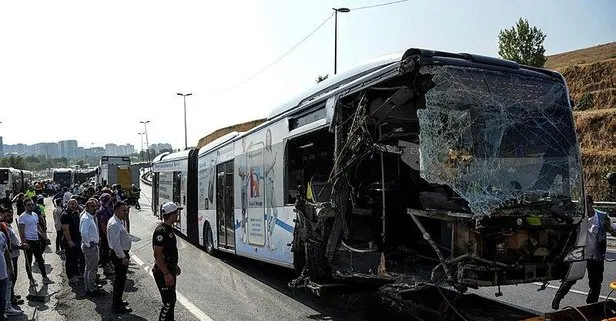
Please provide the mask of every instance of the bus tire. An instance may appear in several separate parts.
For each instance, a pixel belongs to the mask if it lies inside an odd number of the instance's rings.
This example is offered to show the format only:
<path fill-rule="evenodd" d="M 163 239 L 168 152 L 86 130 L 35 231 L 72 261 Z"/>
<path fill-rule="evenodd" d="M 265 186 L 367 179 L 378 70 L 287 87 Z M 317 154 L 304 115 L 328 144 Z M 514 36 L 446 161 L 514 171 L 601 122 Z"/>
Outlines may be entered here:
<path fill-rule="evenodd" d="M 325 251 L 326 243 L 319 241 L 307 241 L 305 247 L 306 263 L 311 281 L 318 283 L 323 282 L 329 281 L 331 278 L 331 269 L 326 259 L 325 255 Z"/>
<path fill-rule="evenodd" d="M 293 251 L 293 263 L 295 275 L 296 277 L 300 276 L 305 266 L 306 262 L 306 253 L 304 249 L 306 247 L 301 247 L 301 250 L 297 250 Z"/>
<path fill-rule="evenodd" d="M 203 232 L 204 242 L 204 247 L 207 254 L 213 255 L 215 251 L 213 243 L 213 236 L 210 224 L 206 222 L 204 228 Z"/>

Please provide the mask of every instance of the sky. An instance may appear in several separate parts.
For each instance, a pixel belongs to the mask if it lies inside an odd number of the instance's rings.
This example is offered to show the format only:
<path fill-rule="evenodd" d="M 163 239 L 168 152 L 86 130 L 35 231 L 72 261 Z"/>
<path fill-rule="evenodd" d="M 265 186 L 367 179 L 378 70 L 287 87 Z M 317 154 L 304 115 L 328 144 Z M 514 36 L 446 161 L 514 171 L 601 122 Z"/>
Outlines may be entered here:
<path fill-rule="evenodd" d="M 456 52 L 465 52 L 498 57 L 498 30 L 512 27 L 521 16 L 548 35 L 544 43 L 547 55 L 616 41 L 616 0 L 586 1 L 559 0 L 525 1 L 488 0 L 450 1 L 413 0 L 366 9 L 354 9 L 393 1 L 360 0 L 332 1 L 321 0 L 165 1 L 65 1 L 52 1 L 0 1 L 0 132 L 5 144 L 51 142 L 75 138 L 82 147 L 103 146 L 108 143 L 141 145 L 139 133 L 145 130 L 140 121 L 150 121 L 147 126 L 149 143 L 171 143 L 174 148 L 184 148 L 184 128 L 183 99 L 175 93 L 193 93 L 186 99 L 188 146 L 196 146 L 198 139 L 219 128 L 263 117 L 287 99 L 313 86 L 318 75 L 333 74 L 334 56 L 334 19 L 330 18 L 319 30 L 281 60 L 252 79 L 244 81 L 280 57 L 332 15 L 332 8 L 349 7 L 352 11 L 338 14 L 338 73 L 368 59 L 414 47 Z"/>

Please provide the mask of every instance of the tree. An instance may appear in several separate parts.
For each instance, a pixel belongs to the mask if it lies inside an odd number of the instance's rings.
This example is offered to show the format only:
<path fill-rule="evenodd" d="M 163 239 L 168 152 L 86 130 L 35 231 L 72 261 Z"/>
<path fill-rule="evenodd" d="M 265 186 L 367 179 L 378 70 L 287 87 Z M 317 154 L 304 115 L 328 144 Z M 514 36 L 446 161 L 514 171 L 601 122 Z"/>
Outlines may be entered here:
<path fill-rule="evenodd" d="M 53 160 L 59 165 L 62 165 L 64 167 L 68 167 L 68 159 L 65 157 L 60 157 L 62 158 L 57 158 Z"/>
<path fill-rule="evenodd" d="M 1 162 L 0 163 L 3 167 L 12 167 L 18 169 L 23 169 L 21 170 L 27 169 L 26 162 L 22 156 L 18 156 L 12 155 L 10 157 L 2 158 Z"/>
<path fill-rule="evenodd" d="M 324 76 L 319 75 L 316 79 L 317 80 L 315 80 L 317 84 L 327 79 L 328 78 L 328 74 L 327 74 Z"/>
<path fill-rule="evenodd" d="M 81 168 L 85 168 L 85 161 L 83 160 L 79 160 L 76 162 L 76 166 L 77 165 Z"/>
<path fill-rule="evenodd" d="M 541 30 L 534 26 L 531 28 L 527 20 L 520 18 L 516 25 L 509 29 L 500 30 L 499 35 L 499 54 L 502 58 L 515 61 L 522 64 L 538 67 L 543 67 L 547 59 L 545 56 L 545 48 L 542 46 L 546 36 Z"/>

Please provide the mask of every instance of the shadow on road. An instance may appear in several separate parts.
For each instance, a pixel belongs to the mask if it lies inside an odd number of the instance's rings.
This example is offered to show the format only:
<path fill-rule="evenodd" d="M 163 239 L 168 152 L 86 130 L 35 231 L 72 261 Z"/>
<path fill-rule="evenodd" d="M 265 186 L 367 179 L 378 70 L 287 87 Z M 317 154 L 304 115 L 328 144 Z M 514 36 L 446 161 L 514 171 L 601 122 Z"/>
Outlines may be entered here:
<path fill-rule="evenodd" d="M 309 318 L 315 320 L 389 320 L 391 319 L 379 304 L 379 301 L 374 292 L 364 292 L 336 293 L 324 294 L 318 297 L 303 289 L 293 289 L 288 286 L 288 282 L 292 280 L 295 276 L 293 270 L 270 264 L 246 258 L 219 252 L 215 256 L 226 264 L 247 274 L 273 289 L 319 312 L 320 313 L 307 316 Z"/>
<path fill-rule="evenodd" d="M 89 297 L 85 295 L 85 293 L 83 281 L 76 283 L 68 283 L 75 295 L 75 300 L 89 300 L 95 304 L 95 310 L 102 320 L 118 320 L 141 321 L 148 321 L 144 318 L 133 314 L 112 314 L 111 297 L 111 292 L 104 291 L 104 295 L 96 297 Z M 134 289 L 134 281 L 130 280 L 127 280 L 127 287 L 130 283 Z M 109 282 L 113 280 L 113 277 L 105 279 Z"/>
<path fill-rule="evenodd" d="M 130 279 L 127 279 L 126 282 L 124 290 L 124 292 L 135 292 L 139 289 L 135 286 L 135 284 L 134 280 Z"/>

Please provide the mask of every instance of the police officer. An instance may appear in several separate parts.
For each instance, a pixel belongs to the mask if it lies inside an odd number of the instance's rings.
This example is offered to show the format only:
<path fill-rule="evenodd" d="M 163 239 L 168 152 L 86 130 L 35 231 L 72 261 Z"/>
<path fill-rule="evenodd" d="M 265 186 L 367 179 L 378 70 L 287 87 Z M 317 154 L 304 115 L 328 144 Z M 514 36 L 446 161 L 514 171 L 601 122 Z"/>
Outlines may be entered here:
<path fill-rule="evenodd" d="M 184 209 L 171 202 L 167 202 L 162 205 L 161 210 L 163 221 L 158 225 L 154 231 L 152 240 L 155 263 L 152 271 L 163 302 L 159 317 L 159 321 L 168 320 L 174 320 L 174 310 L 176 299 L 176 278 L 181 272 L 178 263 L 178 253 L 175 235 L 172 226 L 177 221 L 179 214 L 179 210 Z"/>
<path fill-rule="evenodd" d="M 598 302 L 603 278 L 604 266 L 604 262 L 607 246 L 607 232 L 614 236 L 616 235 L 616 224 L 612 223 L 607 213 L 593 209 L 593 197 L 587 194 L 585 203 L 588 223 L 588 227 L 585 252 L 586 266 L 588 274 L 588 282 L 589 290 L 586 302 L 588 304 Z M 569 291 L 576 281 L 563 281 L 558 289 L 552 302 L 552 308 L 556 310 L 559 309 L 560 302 Z"/>

